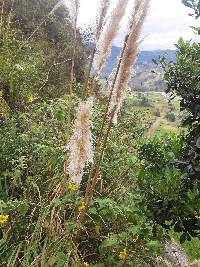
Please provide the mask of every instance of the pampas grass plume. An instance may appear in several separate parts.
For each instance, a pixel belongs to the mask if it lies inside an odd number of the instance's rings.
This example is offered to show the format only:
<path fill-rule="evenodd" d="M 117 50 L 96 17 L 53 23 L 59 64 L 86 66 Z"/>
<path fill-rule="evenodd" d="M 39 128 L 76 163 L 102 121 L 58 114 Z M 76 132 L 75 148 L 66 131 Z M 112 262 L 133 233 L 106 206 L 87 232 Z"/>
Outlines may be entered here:
<path fill-rule="evenodd" d="M 128 2 L 128 0 L 118 0 L 118 1 L 112 13 L 109 23 L 107 27 L 101 44 L 100 43 L 101 48 L 99 52 L 96 57 L 95 64 L 95 66 L 94 66 L 97 71 L 100 71 L 105 62 L 106 59 L 111 49 L 112 45 L 112 43 L 117 34 L 119 27 L 121 21 L 125 13 Z"/>
<path fill-rule="evenodd" d="M 115 110 L 113 119 L 113 123 L 117 124 L 117 118 L 125 97 L 127 86 L 128 88 L 128 83 L 132 75 L 133 69 L 132 71 L 132 66 L 135 62 L 137 57 L 139 45 L 140 43 L 140 38 L 142 27 L 148 12 L 150 0 L 137 0 L 135 3 L 135 7 L 130 24 L 130 30 L 127 41 L 120 67 L 113 93 L 110 106 L 110 111 Z"/>
<path fill-rule="evenodd" d="M 74 125 L 73 134 L 69 144 L 69 152 L 70 150 L 68 169 L 70 180 L 70 182 L 75 183 L 79 188 L 80 186 L 86 163 L 93 163 L 93 153 L 92 136 L 91 132 L 92 120 L 92 116 L 93 98 L 91 97 L 85 101 L 81 101 L 78 107 L 76 119 Z"/>

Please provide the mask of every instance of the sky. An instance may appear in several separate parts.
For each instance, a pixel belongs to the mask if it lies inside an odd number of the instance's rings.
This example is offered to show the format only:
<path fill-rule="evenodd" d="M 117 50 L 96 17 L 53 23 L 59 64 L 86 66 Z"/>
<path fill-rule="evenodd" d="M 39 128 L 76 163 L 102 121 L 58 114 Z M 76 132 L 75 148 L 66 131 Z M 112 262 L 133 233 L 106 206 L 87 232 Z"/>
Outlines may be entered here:
<path fill-rule="evenodd" d="M 190 26 L 195 26 L 200 25 L 200 21 L 196 21 L 191 17 L 187 15 L 192 11 L 183 5 L 180 0 L 151 0 L 151 6 L 149 14 L 144 26 L 142 38 L 144 39 L 140 49 L 143 50 L 172 49 L 175 49 L 174 45 L 180 37 L 188 40 L 192 39 L 198 42 L 198 36 L 196 36 Z M 79 26 L 82 26 L 83 24 L 87 25 L 95 20 L 95 15 L 98 9 L 98 0 L 81 0 L 80 14 L 79 19 Z M 122 46 L 125 30 L 126 21 L 124 20 L 120 29 L 117 37 L 114 42 L 114 45 L 118 46 Z M 129 0 L 130 4 L 127 9 L 127 17 L 130 10 L 133 5 L 134 1 L 133 0 Z M 114 5 L 114 3 L 117 0 L 112 0 Z"/>

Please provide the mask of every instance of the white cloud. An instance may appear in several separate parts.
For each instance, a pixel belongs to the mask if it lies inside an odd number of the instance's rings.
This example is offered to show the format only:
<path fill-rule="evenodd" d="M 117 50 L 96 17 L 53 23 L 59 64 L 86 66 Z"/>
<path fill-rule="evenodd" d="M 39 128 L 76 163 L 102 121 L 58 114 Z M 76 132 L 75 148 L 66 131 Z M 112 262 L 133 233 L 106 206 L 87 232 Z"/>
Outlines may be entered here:
<path fill-rule="evenodd" d="M 151 8 L 147 19 L 145 23 L 144 28 L 143 34 L 144 40 L 142 46 L 142 50 L 167 49 L 173 49 L 175 44 L 179 38 L 181 36 L 188 40 L 197 38 L 189 26 L 198 25 L 198 22 L 188 15 L 190 9 L 186 8 L 181 2 L 181 0 L 152 0 Z M 88 24 L 94 20 L 98 9 L 98 4 L 99 0 L 81 0 L 81 4 L 79 25 Z M 124 21 L 117 37 L 114 43 L 115 45 L 120 46 L 122 45 L 125 32 L 126 19 Z M 131 10 L 134 2 L 130 0 L 130 5 L 128 8 L 127 16 Z M 113 3 L 117 0 L 112 0 Z"/>

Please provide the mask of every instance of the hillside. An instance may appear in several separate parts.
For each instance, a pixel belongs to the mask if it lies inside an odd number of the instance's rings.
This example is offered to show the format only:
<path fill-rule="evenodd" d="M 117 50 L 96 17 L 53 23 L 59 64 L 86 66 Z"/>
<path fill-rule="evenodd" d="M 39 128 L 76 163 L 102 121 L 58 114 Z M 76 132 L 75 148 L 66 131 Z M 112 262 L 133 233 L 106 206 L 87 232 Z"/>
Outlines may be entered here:
<path fill-rule="evenodd" d="M 200 83 L 200 44 L 179 38 L 175 60 L 175 51 L 143 51 L 139 54 L 139 47 L 143 26 L 150 12 L 150 0 L 135 0 L 131 10 L 128 4 L 134 1 L 115 0 L 116 4 L 108 0 L 94 1 L 78 0 L 0 0 L 0 202 L 0 267 L 179 267 L 200 267 L 200 99 L 199 95 Z M 125 23 L 123 52 L 112 44 L 119 33 L 118 28 Z M 87 26 L 82 20 L 82 6 L 84 18 L 95 15 Z M 93 2 L 99 2 L 95 12 L 92 7 Z M 155 38 L 155 42 L 163 49 L 159 38 Z M 194 0 L 185 0 L 186 5 L 190 2 L 195 5 Z M 164 58 L 159 55 L 168 53 L 169 57 Z M 100 75 L 106 62 L 105 73 Z M 162 69 L 158 65 L 156 59 L 161 62 Z M 162 21 L 151 28 L 162 25 Z"/>
<path fill-rule="evenodd" d="M 167 55 L 168 62 L 169 61 L 175 61 L 176 55 L 176 51 L 174 50 L 157 50 L 153 51 L 141 51 L 137 59 L 135 71 L 135 75 L 132 79 L 130 83 L 130 87 L 134 90 L 141 91 L 162 91 L 165 89 L 165 85 L 162 79 L 162 75 L 163 75 L 161 68 L 157 67 L 153 62 L 152 59 L 159 59 L 160 54 L 161 55 Z M 120 54 L 121 48 L 114 46 L 113 45 L 111 53 L 107 61 L 106 65 L 104 69 L 104 77 L 106 78 L 110 75 L 113 68 L 116 65 L 117 59 Z"/>

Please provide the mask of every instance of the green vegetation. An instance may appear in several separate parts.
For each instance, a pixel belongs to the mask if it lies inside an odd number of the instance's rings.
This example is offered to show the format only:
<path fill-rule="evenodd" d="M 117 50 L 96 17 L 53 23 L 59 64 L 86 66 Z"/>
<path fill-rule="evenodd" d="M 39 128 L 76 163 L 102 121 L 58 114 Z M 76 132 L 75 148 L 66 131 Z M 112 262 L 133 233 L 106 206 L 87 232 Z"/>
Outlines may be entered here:
<path fill-rule="evenodd" d="M 68 12 L 64 6 L 59 6 L 53 10 L 57 1 L 53 0 L 49 1 L 32 1 L 26 0 L 12 1 L 10 0 L 6 1 L 0 0 L 2 10 L 1 19 L 2 20 L 0 34 L 1 41 L 0 48 L 0 70 L 1 74 L 0 85 L 0 90 L 6 102 L 11 109 L 24 109 L 31 102 L 57 98 L 62 96 L 67 93 L 67 86 L 70 76 L 72 41 L 73 32 L 71 22 L 66 19 Z M 83 76 L 85 60 L 85 49 L 79 36 L 75 61 L 75 70 L 77 82 L 79 82 Z"/>
<path fill-rule="evenodd" d="M 126 99 L 123 98 L 129 82 L 132 65 L 135 61 L 140 31 L 148 10 L 148 0 L 141 0 L 133 13 L 114 79 L 110 79 L 110 98 L 102 89 L 97 76 L 92 77 L 92 66 L 99 73 L 98 65 L 103 64 L 111 44 L 102 41 L 109 10 L 109 1 L 102 1 L 94 32 L 89 32 L 86 37 L 95 39 L 87 48 L 76 25 L 80 1 L 72 0 L 72 6 L 63 6 L 62 1 L 30 0 L 5 1 L 0 0 L 0 33 L 1 37 L 0 48 L 0 240 L 0 261 L 2 267 L 130 267 L 152 267 L 159 266 L 158 259 L 165 260 L 165 242 L 171 238 L 184 247 L 190 261 L 200 258 L 200 248 L 199 233 L 200 228 L 199 175 L 199 113 L 199 45 L 180 39 L 177 48 L 177 63 L 168 63 L 160 56 L 160 61 L 165 73 L 164 78 L 167 83 L 169 95 L 133 93 Z M 115 38 L 113 27 L 120 22 L 121 11 L 126 9 L 126 2 L 117 0 L 116 10 L 110 17 L 111 33 L 108 29 L 110 41 Z M 195 1 L 183 1 L 186 5 L 194 9 L 195 17 L 200 16 Z M 99 39 L 103 48 L 95 58 L 96 51 L 99 46 Z M 178 96 L 170 101 L 167 96 Z M 116 21 L 115 14 L 120 14 Z"/>

